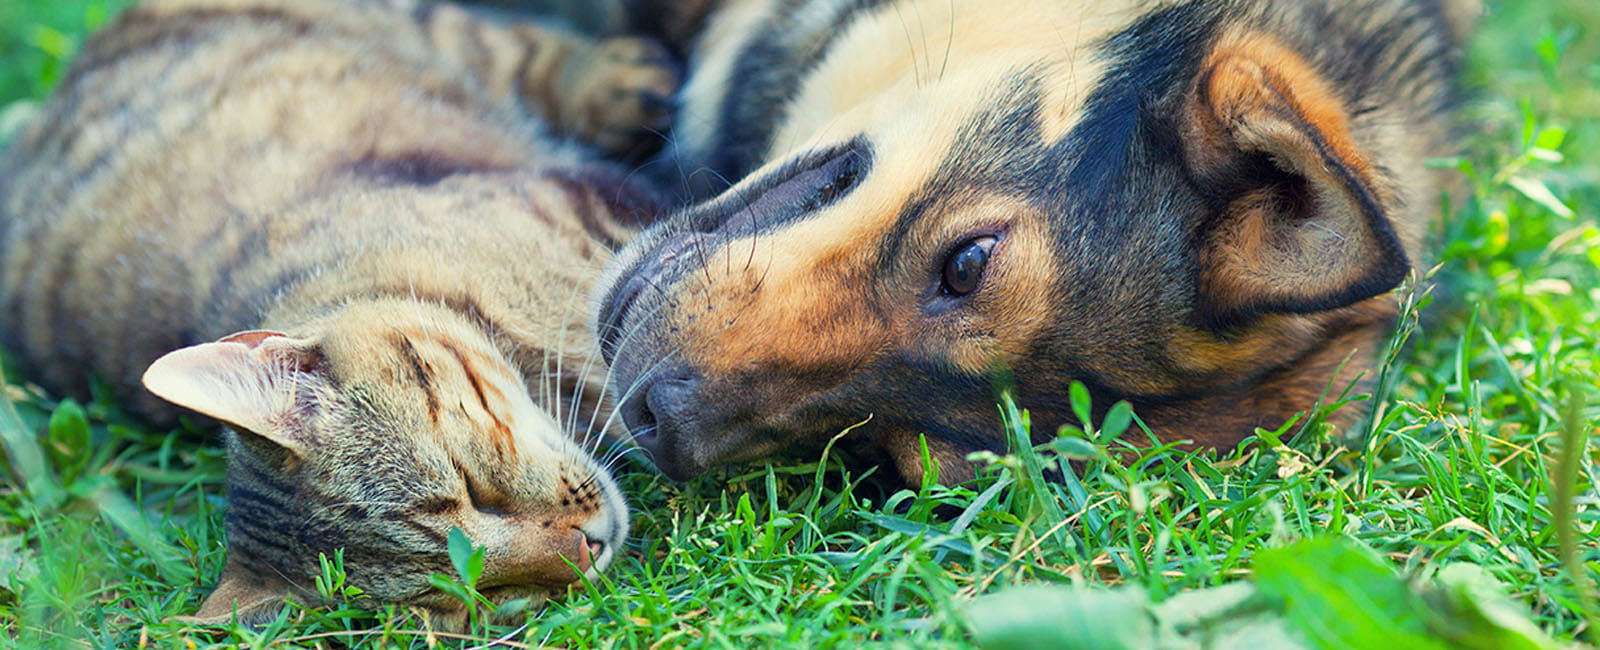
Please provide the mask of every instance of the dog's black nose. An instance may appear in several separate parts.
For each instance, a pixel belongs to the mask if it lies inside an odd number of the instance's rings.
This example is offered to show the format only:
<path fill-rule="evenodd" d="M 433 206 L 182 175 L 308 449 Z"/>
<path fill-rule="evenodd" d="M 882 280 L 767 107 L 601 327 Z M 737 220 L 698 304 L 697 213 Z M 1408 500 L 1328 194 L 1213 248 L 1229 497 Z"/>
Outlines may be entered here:
<path fill-rule="evenodd" d="M 647 453 L 653 462 L 665 475 L 675 480 L 688 480 L 705 469 L 695 460 L 693 433 L 698 425 L 700 374 L 683 364 L 660 369 L 625 399 L 621 407 L 623 421 L 637 445 Z"/>

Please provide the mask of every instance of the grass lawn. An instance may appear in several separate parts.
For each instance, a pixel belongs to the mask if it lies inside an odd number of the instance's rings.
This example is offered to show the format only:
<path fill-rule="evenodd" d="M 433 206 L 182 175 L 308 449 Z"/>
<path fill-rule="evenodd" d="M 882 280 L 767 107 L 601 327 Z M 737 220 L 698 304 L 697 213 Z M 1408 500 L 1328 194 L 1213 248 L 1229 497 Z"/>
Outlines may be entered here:
<path fill-rule="evenodd" d="M 1470 192 L 1455 195 L 1442 226 L 1437 289 L 1398 292 L 1395 299 L 1419 306 L 1397 329 L 1376 395 L 1364 396 L 1375 416 L 1355 431 L 1330 431 L 1314 416 L 1287 447 L 1269 431 L 1234 454 L 1199 456 L 1163 449 L 1108 455 L 1123 446 L 1096 432 L 1123 428 L 1121 418 L 1068 432 L 1052 447 L 1000 459 L 992 475 L 968 487 L 903 490 L 837 460 L 725 468 L 680 486 L 625 463 L 621 480 L 635 508 L 635 538 L 602 582 L 529 616 L 526 626 L 476 630 L 475 641 L 430 634 L 406 611 L 351 608 L 336 565 L 326 571 L 323 602 L 306 603 L 265 629 L 195 629 L 171 618 L 193 613 L 222 568 L 223 460 L 215 435 L 205 431 L 153 431 L 127 420 L 107 398 L 81 405 L 42 394 L 13 372 L 0 393 L 0 433 L 9 455 L 0 468 L 0 645 L 85 647 L 422 647 L 500 639 L 512 647 L 837 646 L 1015 647 L 1005 634 L 1051 624 L 1113 636 L 1150 620 L 1204 643 L 1276 616 L 1324 647 L 1423 647 L 1410 635 L 1437 634 L 1464 618 L 1435 600 L 1465 565 L 1482 567 L 1471 602 L 1497 604 L 1489 594 L 1504 593 L 1510 609 L 1486 608 L 1483 617 L 1526 618 L 1557 640 L 1600 640 L 1593 585 L 1600 576 L 1600 476 L 1593 436 L 1600 427 L 1600 4 L 1592 0 L 1493 0 L 1473 49 L 1469 83 L 1479 94 L 1465 116 L 1473 128 L 1464 159 L 1438 162 L 1459 171 Z M 0 2 L 0 138 L 44 97 L 78 43 L 122 1 L 4 0 Z M 1060 483 L 1038 481 L 1039 463 L 1081 459 L 1082 471 Z M 1028 582 L 1099 589 L 1086 598 L 1069 589 L 1010 592 Z M 1260 588 L 1250 608 L 1227 605 L 1240 590 Z"/>

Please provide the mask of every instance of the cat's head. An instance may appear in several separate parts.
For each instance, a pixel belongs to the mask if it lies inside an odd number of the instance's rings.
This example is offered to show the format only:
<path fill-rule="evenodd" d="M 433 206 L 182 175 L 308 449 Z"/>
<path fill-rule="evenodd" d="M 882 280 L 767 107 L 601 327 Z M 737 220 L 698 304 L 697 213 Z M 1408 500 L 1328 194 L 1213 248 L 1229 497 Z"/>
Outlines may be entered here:
<path fill-rule="evenodd" d="M 347 306 L 297 336 L 253 330 L 169 353 L 150 366 L 143 383 L 159 397 L 229 423 L 229 556 L 220 583 L 194 618 L 205 621 L 258 620 L 276 615 L 285 596 L 314 603 L 320 553 L 331 558 L 341 548 L 349 583 L 376 601 L 419 606 L 445 621 L 461 619 L 461 603 L 430 585 L 430 574 L 456 575 L 446 547 L 451 528 L 459 527 L 485 555 L 478 589 L 496 603 L 529 597 L 536 602 L 604 569 L 615 557 L 627 531 L 626 503 L 608 473 L 532 398 L 521 375 L 468 318 L 442 307 L 409 300 Z"/>

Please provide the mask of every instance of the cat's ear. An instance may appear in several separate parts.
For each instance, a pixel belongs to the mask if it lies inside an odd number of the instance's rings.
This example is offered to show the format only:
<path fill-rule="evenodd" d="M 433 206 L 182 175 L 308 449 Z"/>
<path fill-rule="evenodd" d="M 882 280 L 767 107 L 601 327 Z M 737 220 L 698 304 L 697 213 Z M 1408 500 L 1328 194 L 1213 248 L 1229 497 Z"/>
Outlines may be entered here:
<path fill-rule="evenodd" d="M 274 332 L 257 330 L 238 333 L 217 341 L 175 350 L 154 361 L 143 375 L 142 384 L 158 397 L 217 419 L 271 441 L 298 455 L 317 442 L 314 430 L 309 425 L 328 396 L 328 380 L 320 352 L 311 342 Z"/>
<path fill-rule="evenodd" d="M 237 616 L 238 622 L 248 625 L 259 625 L 267 623 L 278 615 L 291 591 L 290 585 L 277 575 L 261 575 L 246 568 L 230 558 L 226 563 L 218 585 L 208 596 L 194 615 L 176 617 L 178 621 L 202 625 L 217 625 L 229 623 Z"/>
<path fill-rule="evenodd" d="M 1199 187 L 1214 198 L 1221 209 L 1202 231 L 1199 280 L 1202 313 L 1214 322 L 1237 322 L 1262 313 L 1306 313 L 1338 308 L 1384 293 L 1401 283 L 1411 265 L 1386 215 L 1379 172 L 1351 135 L 1351 111 L 1328 81 L 1297 53 L 1267 36 L 1236 35 L 1219 39 L 1206 56 L 1180 110 L 1177 122 L 1186 161 Z"/>

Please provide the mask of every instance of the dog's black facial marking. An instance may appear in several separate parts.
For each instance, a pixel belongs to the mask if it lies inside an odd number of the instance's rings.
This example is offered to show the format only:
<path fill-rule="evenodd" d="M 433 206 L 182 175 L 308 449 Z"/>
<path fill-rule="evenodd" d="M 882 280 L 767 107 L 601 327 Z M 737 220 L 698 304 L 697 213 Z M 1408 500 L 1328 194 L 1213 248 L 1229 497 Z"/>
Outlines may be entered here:
<path fill-rule="evenodd" d="M 806 153 L 769 174 L 760 182 L 731 191 L 717 201 L 733 208 L 732 214 L 721 218 L 714 232 L 726 239 L 752 237 L 782 227 L 809 216 L 848 195 L 870 170 L 872 160 L 871 149 L 865 138 L 857 138 L 842 145 Z"/>
<path fill-rule="evenodd" d="M 1130 166 L 1140 132 L 1147 129 L 1152 107 L 1171 94 L 1182 91 L 1197 66 L 1207 43 L 1213 38 L 1215 19 L 1201 3 L 1191 2 L 1159 11 L 1139 20 L 1102 44 L 1099 55 L 1112 66 L 1086 100 L 1082 118 L 1055 150 L 1060 159 L 1074 162 L 1058 183 L 1046 189 L 1055 196 L 1102 197 L 1115 193 L 1120 174 Z"/>
<path fill-rule="evenodd" d="M 723 178 L 738 179 L 759 167 L 775 133 L 786 117 L 786 103 L 798 93 L 807 74 L 830 50 L 830 45 L 854 23 L 888 0 L 858 0 L 837 3 L 831 16 L 816 22 L 815 31 L 800 29 L 798 13 L 804 10 L 815 11 L 803 0 L 782 0 L 774 10 L 775 20 L 763 30 L 752 33 L 736 58 L 737 64 L 728 78 L 728 87 L 716 112 L 717 128 L 720 133 L 700 163 Z M 706 189 L 691 190 L 703 198 Z"/>

